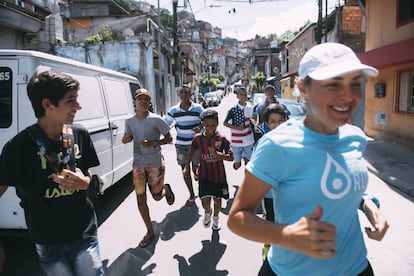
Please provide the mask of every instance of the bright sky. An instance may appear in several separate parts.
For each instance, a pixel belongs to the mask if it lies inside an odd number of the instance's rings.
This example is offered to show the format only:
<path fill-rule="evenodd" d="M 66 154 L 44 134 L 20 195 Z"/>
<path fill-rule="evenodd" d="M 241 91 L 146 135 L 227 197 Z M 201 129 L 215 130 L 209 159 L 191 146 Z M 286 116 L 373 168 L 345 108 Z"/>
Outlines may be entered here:
<path fill-rule="evenodd" d="M 255 37 L 256 34 L 263 36 L 274 33 L 280 36 L 286 31 L 296 31 L 308 21 L 316 22 L 318 14 L 318 0 L 252 0 L 251 4 L 248 0 L 178 0 L 178 10 L 184 9 L 194 13 L 196 19 L 205 21 L 210 23 L 214 26 L 222 29 L 222 37 L 231 37 L 240 40 L 246 40 Z M 147 2 L 157 7 L 159 2 L 160 7 L 172 11 L 172 0 L 147 0 Z M 323 0 L 324 5 L 326 1 L 328 4 L 328 14 L 340 1 L 341 5 L 344 2 L 339 0 Z M 184 1 L 191 3 L 185 8 L 184 5 Z M 325 7 L 323 7 L 323 14 L 325 14 Z M 232 9 L 236 10 L 235 14 Z"/>

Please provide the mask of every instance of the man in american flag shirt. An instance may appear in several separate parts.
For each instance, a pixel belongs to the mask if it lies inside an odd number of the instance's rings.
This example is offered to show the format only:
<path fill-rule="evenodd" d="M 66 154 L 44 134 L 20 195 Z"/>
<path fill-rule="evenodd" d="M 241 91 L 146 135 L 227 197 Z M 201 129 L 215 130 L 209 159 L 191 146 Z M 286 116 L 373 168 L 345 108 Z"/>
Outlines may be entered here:
<path fill-rule="evenodd" d="M 241 167 L 242 158 L 247 165 L 248 160 L 249 162 L 252 153 L 254 142 L 251 126 L 251 119 L 253 115 L 253 108 L 247 101 L 247 89 L 243 87 L 238 90 L 237 94 L 238 102 L 235 106 L 231 107 L 228 111 L 225 119 L 223 125 L 230 128 L 231 134 L 231 144 L 232 150 L 234 154 L 234 159 L 233 168 L 236 170 Z"/>

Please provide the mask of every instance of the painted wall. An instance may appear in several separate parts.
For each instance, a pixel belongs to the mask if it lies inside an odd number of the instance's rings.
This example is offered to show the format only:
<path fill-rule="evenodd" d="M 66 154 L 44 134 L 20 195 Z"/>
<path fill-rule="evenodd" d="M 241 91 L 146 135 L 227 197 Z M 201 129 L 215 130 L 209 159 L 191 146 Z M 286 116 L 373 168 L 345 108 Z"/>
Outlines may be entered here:
<path fill-rule="evenodd" d="M 374 66 L 379 70 L 379 76 L 373 79 L 368 80 L 367 85 L 365 111 L 365 131 L 367 135 L 377 139 L 385 140 L 409 146 L 414 149 L 414 113 L 403 113 L 397 112 L 397 73 L 401 70 L 410 70 L 414 71 L 414 54 L 412 50 L 414 45 L 414 22 L 401 26 L 397 26 L 397 0 L 368 0 L 366 3 L 366 16 L 367 20 L 366 25 L 366 52 L 360 55 L 360 59 L 364 62 Z M 375 83 L 385 83 L 386 89 L 386 96 L 381 98 L 375 97 Z"/>
<path fill-rule="evenodd" d="M 85 46 L 65 45 L 67 46 L 59 45 L 55 47 L 56 55 L 69 58 L 110 69 L 118 71 L 125 71 L 135 76 L 140 80 L 141 84 L 155 95 L 155 112 L 161 114 L 165 114 L 165 111 L 178 102 L 178 98 L 176 95 L 176 91 L 174 78 L 166 67 L 162 72 L 163 89 L 159 88 L 158 76 L 159 72 L 157 69 L 154 69 L 154 59 L 152 47 L 145 48 L 143 40 L 138 37 L 133 38 L 128 38 L 123 42 L 109 42 Z M 168 66 L 167 60 L 163 55 L 165 66 Z"/>
<path fill-rule="evenodd" d="M 365 51 L 369 51 L 373 49 L 385 46 L 399 41 L 403 41 L 414 37 L 414 23 L 407 24 L 403 26 L 397 27 L 397 0 L 366 0 L 366 46 Z"/>
<path fill-rule="evenodd" d="M 396 98 L 396 87 L 395 72 L 407 68 L 414 68 L 414 62 L 402 65 L 389 67 L 379 70 L 380 72 L 379 76 L 367 82 L 367 86 L 365 112 L 365 131 L 367 135 L 376 139 L 385 140 L 408 146 L 414 149 L 414 114 L 395 112 Z M 386 89 L 386 96 L 382 98 L 376 98 L 374 84 L 384 82 Z"/>

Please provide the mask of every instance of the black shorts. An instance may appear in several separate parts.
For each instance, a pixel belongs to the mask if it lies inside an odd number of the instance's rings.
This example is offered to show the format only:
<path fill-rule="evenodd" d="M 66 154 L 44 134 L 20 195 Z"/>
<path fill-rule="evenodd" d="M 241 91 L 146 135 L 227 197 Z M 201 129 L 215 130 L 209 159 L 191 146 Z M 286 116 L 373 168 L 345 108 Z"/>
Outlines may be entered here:
<path fill-rule="evenodd" d="M 229 199 L 228 185 L 227 182 L 219 182 L 221 183 L 212 182 L 208 180 L 201 180 L 200 178 L 199 183 L 199 198 L 202 198 L 208 196 L 213 196 L 219 198 Z"/>
<path fill-rule="evenodd" d="M 278 276 L 272 270 L 268 262 L 267 257 L 263 262 L 263 263 L 259 271 L 258 276 Z M 365 270 L 357 275 L 358 276 L 374 276 L 374 272 L 368 260 L 368 264 Z"/>

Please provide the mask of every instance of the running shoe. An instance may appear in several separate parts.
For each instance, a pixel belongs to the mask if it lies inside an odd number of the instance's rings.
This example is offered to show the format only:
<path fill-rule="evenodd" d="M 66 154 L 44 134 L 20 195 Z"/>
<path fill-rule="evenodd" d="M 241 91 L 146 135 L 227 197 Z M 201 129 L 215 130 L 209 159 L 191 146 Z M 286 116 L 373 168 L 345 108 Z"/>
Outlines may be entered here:
<path fill-rule="evenodd" d="M 211 221 L 212 211 L 211 209 L 208 213 L 208 211 L 205 211 L 205 215 L 203 221 L 204 226 L 207 227 L 208 227 Z"/>
<path fill-rule="evenodd" d="M 217 216 L 213 216 L 212 222 L 213 221 L 212 225 L 212 229 L 215 230 L 220 230 L 221 228 L 220 224 L 219 223 L 219 217 Z"/>

